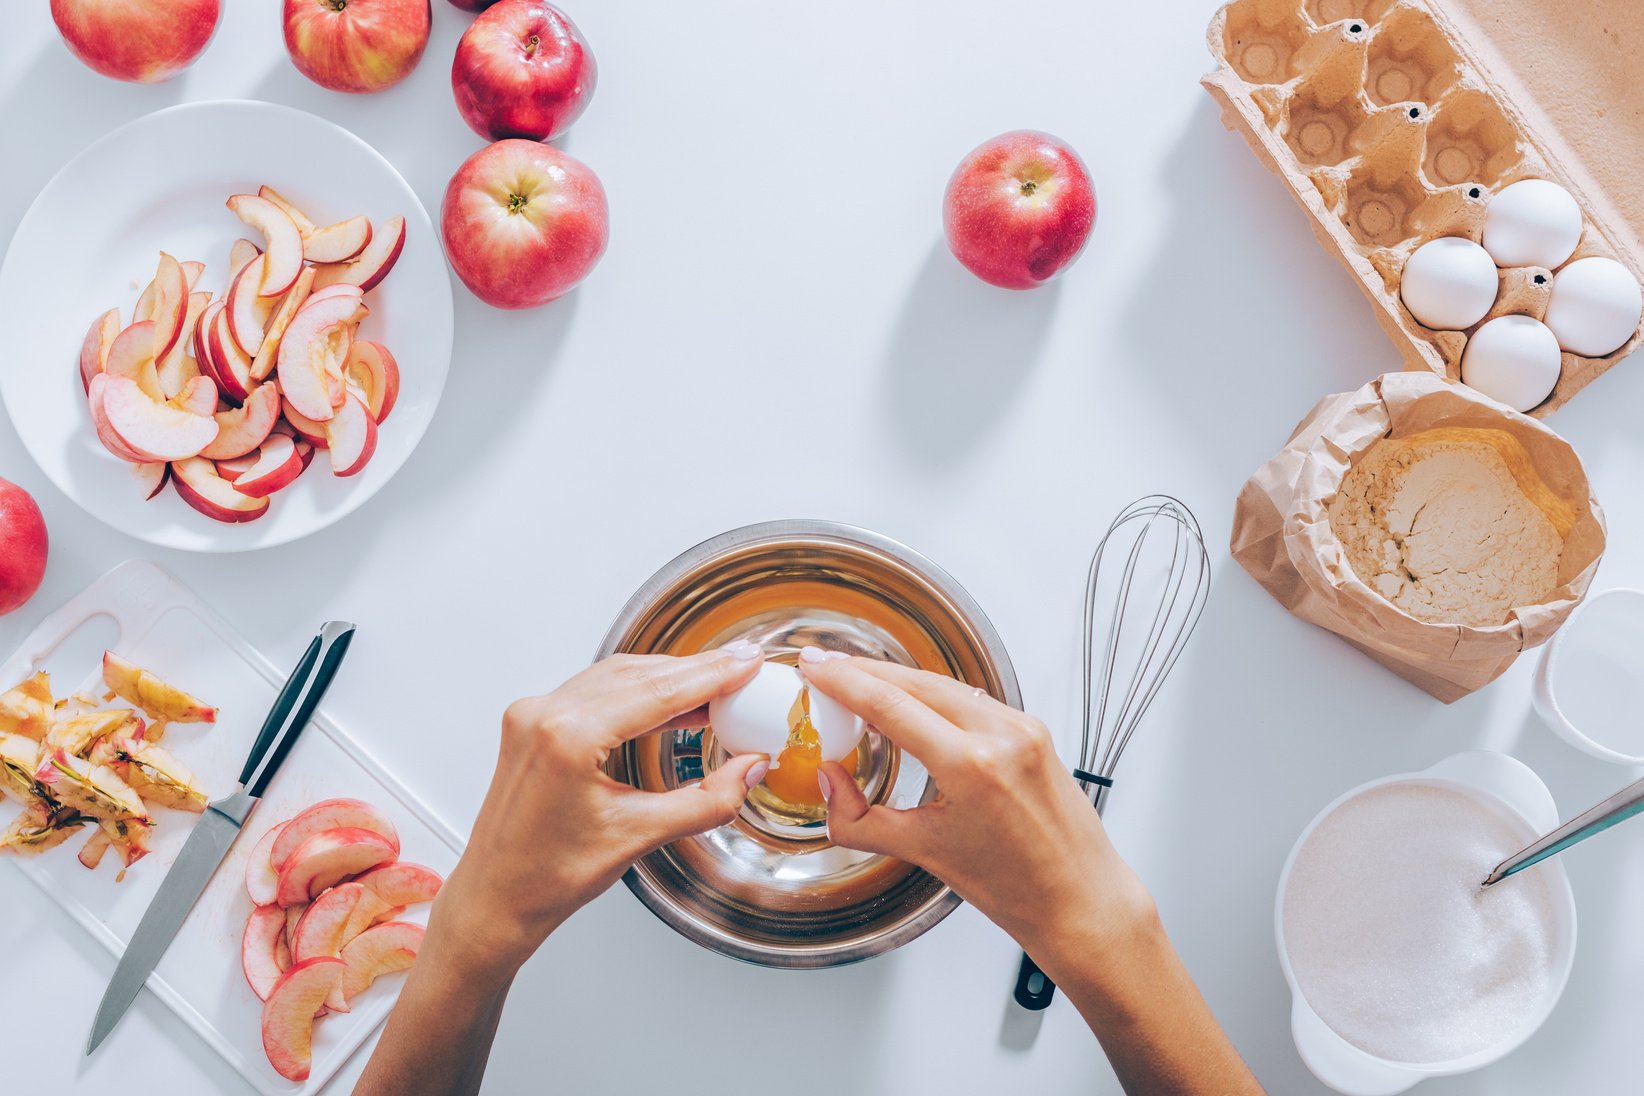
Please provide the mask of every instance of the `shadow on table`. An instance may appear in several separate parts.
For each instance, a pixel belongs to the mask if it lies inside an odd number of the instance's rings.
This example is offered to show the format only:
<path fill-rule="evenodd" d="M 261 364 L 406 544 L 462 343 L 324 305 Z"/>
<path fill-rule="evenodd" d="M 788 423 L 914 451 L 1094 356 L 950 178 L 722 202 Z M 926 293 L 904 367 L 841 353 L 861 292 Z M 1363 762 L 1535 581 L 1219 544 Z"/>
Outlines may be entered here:
<path fill-rule="evenodd" d="M 1020 395 L 1039 360 L 1061 287 L 1057 281 L 1029 291 L 1002 290 L 976 278 L 953 258 L 942 239 L 936 239 L 908 295 L 883 361 L 884 417 L 890 431 L 919 463 L 935 472 L 964 459 L 980 439 L 997 427 Z"/>

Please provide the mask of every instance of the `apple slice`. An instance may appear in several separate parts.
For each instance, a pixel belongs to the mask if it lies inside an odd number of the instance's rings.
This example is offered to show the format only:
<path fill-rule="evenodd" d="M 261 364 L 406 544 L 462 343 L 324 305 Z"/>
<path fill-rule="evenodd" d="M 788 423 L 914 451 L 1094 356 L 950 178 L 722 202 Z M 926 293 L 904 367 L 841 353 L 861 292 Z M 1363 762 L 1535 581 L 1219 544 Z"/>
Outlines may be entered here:
<path fill-rule="evenodd" d="M 289 400 L 282 401 L 282 412 L 283 420 L 294 429 L 300 439 L 318 449 L 326 448 L 328 444 L 324 424 L 306 418 L 292 406 Z"/>
<path fill-rule="evenodd" d="M 269 500 L 252 498 L 235 491 L 232 484 L 219 475 L 213 462 L 204 458 L 195 457 L 173 463 L 172 482 L 178 493 L 191 507 L 211 518 L 228 523 L 241 523 L 255 520 L 268 512 Z"/>
<path fill-rule="evenodd" d="M 259 381 L 265 379 L 275 368 L 278 350 L 284 335 L 292 320 L 308 298 L 314 275 L 314 268 L 305 266 L 297 280 L 286 294 L 268 321 L 262 341 L 256 353 L 251 369 L 252 378 Z"/>
<path fill-rule="evenodd" d="M 154 342 L 150 352 L 156 360 L 163 359 L 181 335 L 188 305 L 189 285 L 187 276 L 181 264 L 167 253 L 161 251 L 159 264 L 154 278 L 139 298 L 133 320 L 154 322 Z"/>
<path fill-rule="evenodd" d="M 391 915 L 396 916 L 408 905 L 433 901 L 444 881 L 439 874 L 424 866 L 405 862 L 395 862 L 365 873 L 355 880 L 365 888 L 365 892 L 345 933 L 345 940 L 353 938 L 370 925 Z"/>
<path fill-rule="evenodd" d="M 400 841 L 395 827 L 387 815 L 371 804 L 355 798 L 336 798 L 318 802 L 294 816 L 289 822 L 272 848 L 270 858 L 275 868 L 282 868 L 297 849 L 311 838 L 325 831 L 344 828 L 364 829 L 378 834 L 393 849 L 394 859 L 398 856 Z"/>
<path fill-rule="evenodd" d="M 357 216 L 329 226 L 314 228 L 303 234 L 303 256 L 308 262 L 319 264 L 339 263 L 355 259 L 363 253 L 372 239 L 373 230 L 368 218 Z"/>
<path fill-rule="evenodd" d="M 344 947 L 340 955 L 346 967 L 339 992 L 345 1008 L 336 1008 L 335 995 L 327 1001 L 334 1011 L 347 1011 L 352 999 L 368 988 L 378 977 L 407 969 L 412 965 L 422 944 L 425 931 L 423 926 L 407 922 L 391 921 L 366 930 Z"/>
<path fill-rule="evenodd" d="M 271 855 L 274 845 L 287 823 L 281 822 L 267 830 L 253 847 L 247 862 L 245 881 L 246 889 L 253 902 L 260 907 L 272 907 L 277 894 L 278 875 L 272 864 Z"/>
<path fill-rule="evenodd" d="M 103 372 L 112 344 L 120 333 L 119 309 L 110 309 L 94 320 L 83 342 L 79 358 L 80 373 L 84 390 L 89 394 L 91 379 L 94 375 Z"/>
<path fill-rule="evenodd" d="M 356 325 L 363 321 L 370 311 L 363 303 L 363 293 L 358 286 L 342 283 L 337 283 L 311 293 L 307 303 L 313 304 L 339 296 L 350 296 L 356 303 L 355 311 L 348 321 Z"/>
<path fill-rule="evenodd" d="M 374 420 L 379 424 L 385 421 L 396 402 L 400 383 L 399 371 L 393 355 L 381 344 L 368 340 L 354 340 L 345 369 L 348 379 L 361 391 L 363 401 Z"/>
<path fill-rule="evenodd" d="M 365 890 L 359 883 L 343 883 L 327 890 L 312 903 L 299 921 L 292 938 L 291 950 L 294 963 L 320 956 L 337 956 L 348 941 L 344 939 L 343 934 L 359 901 Z"/>
<path fill-rule="evenodd" d="M 203 274 L 206 268 L 204 263 L 196 261 L 184 261 L 179 264 L 185 275 L 185 279 L 188 290 L 192 293 L 199 279 Z"/>
<path fill-rule="evenodd" d="M 344 827 L 322 831 L 307 839 L 293 851 L 281 866 L 277 897 L 277 904 L 286 907 L 313 900 L 328 888 L 348 878 L 394 860 L 398 849 L 377 832 L 355 827 Z"/>
<path fill-rule="evenodd" d="M 270 383 L 258 386 L 240 407 L 218 412 L 214 416 L 219 429 L 215 439 L 200 451 L 199 456 L 216 461 L 225 460 L 249 454 L 264 443 L 279 417 L 281 398 L 276 387 Z"/>
<path fill-rule="evenodd" d="M 188 380 L 177 395 L 167 402 L 164 406 L 202 417 L 211 417 L 217 408 L 219 400 L 215 384 L 210 378 L 197 375 Z"/>
<path fill-rule="evenodd" d="M 284 910 L 286 918 L 284 937 L 289 951 L 293 944 L 296 928 L 309 905 L 305 903 L 301 905 L 287 908 Z"/>
<path fill-rule="evenodd" d="M 142 391 L 152 399 L 159 400 L 166 398 L 160 386 L 152 349 L 154 345 L 154 321 L 142 320 L 133 323 L 121 331 L 111 343 L 102 371 L 109 376 L 127 377 L 134 381 Z"/>
<path fill-rule="evenodd" d="M 359 285 L 364 292 L 372 289 L 387 275 L 398 258 L 404 246 L 406 230 L 404 217 L 394 216 L 373 232 L 370 241 L 358 257 L 345 264 L 328 264 L 319 267 L 315 282 L 316 289 L 339 283 Z"/>
<path fill-rule="evenodd" d="M 210 303 L 212 295 L 204 291 L 189 294 L 182 332 L 167 354 L 156 360 L 156 369 L 161 390 L 167 399 L 177 396 L 188 379 L 201 374 L 197 364 L 191 365 L 191 361 L 197 362 L 198 355 L 190 356 L 196 345 L 195 335 L 200 318 Z"/>
<path fill-rule="evenodd" d="M 300 234 L 306 234 L 315 230 L 316 225 L 308 216 L 293 203 L 271 187 L 264 185 L 258 188 L 258 196 L 271 202 L 285 212 L 297 226 Z"/>
<path fill-rule="evenodd" d="M 233 484 L 248 471 L 255 466 L 260 456 L 260 451 L 255 451 L 242 456 L 225 460 L 215 461 L 219 475 Z"/>
<path fill-rule="evenodd" d="M 266 1001 L 281 977 L 282 971 L 277 957 L 278 947 L 283 940 L 285 918 L 283 909 L 269 905 L 258 905 L 252 912 L 247 922 L 242 939 L 242 970 L 247 982 L 259 999 Z"/>
<path fill-rule="evenodd" d="M 102 663 L 102 676 L 105 686 L 119 698 L 142 710 L 153 720 L 174 723 L 215 723 L 218 711 L 114 652 L 105 650 Z"/>
<path fill-rule="evenodd" d="M 209 413 L 195 413 L 202 393 L 208 393 L 211 407 L 216 403 L 215 387 L 207 377 L 197 377 L 189 382 L 175 403 L 160 403 L 144 393 L 135 381 L 126 376 L 106 375 L 108 379 L 102 388 L 101 407 L 109 425 L 128 448 L 146 461 L 174 461 L 194 457 L 217 437 L 218 425 Z"/>
<path fill-rule="evenodd" d="M 139 488 L 145 501 L 151 500 L 159 494 L 169 480 L 170 466 L 168 462 L 145 462 L 134 466 L 133 470 L 138 481 Z"/>
<path fill-rule="evenodd" d="M 107 373 L 93 376 L 88 396 L 88 405 L 98 439 L 109 452 L 120 459 L 136 464 L 150 463 L 140 454 L 133 451 L 110 425 L 103 407 L 103 394 L 109 380 Z"/>
<path fill-rule="evenodd" d="M 304 470 L 304 463 L 293 439 L 282 435 L 271 435 L 260 447 L 257 462 L 232 482 L 235 490 L 254 498 L 266 498 L 293 482 Z"/>
<path fill-rule="evenodd" d="M 279 979 L 264 1004 L 261 1026 L 264 1049 L 271 1065 L 282 1077 L 299 1083 L 309 1077 L 312 1057 L 312 1034 L 315 1014 L 340 984 L 347 965 L 339 958 L 317 957 L 291 966 Z"/>
<path fill-rule="evenodd" d="M 342 405 L 325 425 L 327 444 L 334 476 L 345 477 L 355 475 L 365 467 L 374 453 L 378 437 L 377 423 L 361 400 L 352 394 L 347 394 Z"/>
<path fill-rule="evenodd" d="M 315 422 L 325 422 L 335 415 L 334 385 L 340 388 L 343 371 L 352 343 L 351 321 L 357 304 L 345 295 L 334 295 L 299 309 L 286 331 L 280 345 L 277 368 L 280 386 L 285 399 L 304 417 Z"/>
<path fill-rule="evenodd" d="M 230 282 L 244 269 L 245 265 L 262 253 L 260 248 L 248 239 L 241 238 L 235 240 L 230 249 L 229 256 L 229 278 Z"/>
<path fill-rule="evenodd" d="M 302 238 L 296 223 L 277 204 L 257 195 L 241 194 L 229 197 L 225 205 L 243 222 L 263 233 L 265 241 L 263 259 L 265 263 L 258 282 L 258 294 L 263 297 L 277 297 L 289 290 L 301 273 L 303 266 Z"/>
<path fill-rule="evenodd" d="M 223 396 L 233 403 L 240 403 L 247 399 L 255 386 L 250 374 L 253 358 L 244 352 L 232 335 L 231 314 L 226 306 L 217 314 L 208 337 L 208 347 L 213 365 L 213 374 L 219 381 Z"/>
<path fill-rule="evenodd" d="M 234 279 L 228 291 L 226 311 L 230 318 L 230 331 L 236 343 L 247 356 L 254 356 L 260 347 L 268 321 L 278 302 L 261 296 L 257 289 L 268 261 L 265 254 L 253 258 Z"/>

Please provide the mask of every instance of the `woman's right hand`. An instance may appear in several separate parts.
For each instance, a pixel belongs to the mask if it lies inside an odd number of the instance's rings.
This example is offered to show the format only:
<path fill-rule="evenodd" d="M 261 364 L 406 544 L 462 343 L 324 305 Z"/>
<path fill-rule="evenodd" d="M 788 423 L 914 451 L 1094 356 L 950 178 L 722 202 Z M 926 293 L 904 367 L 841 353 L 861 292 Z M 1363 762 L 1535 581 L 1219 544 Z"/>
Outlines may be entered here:
<path fill-rule="evenodd" d="M 1015 938 L 1054 979 L 1062 956 L 1075 949 L 1103 949 L 1120 937 L 1157 925 L 1151 897 L 1110 843 L 1095 809 L 1058 757 L 1048 730 L 1040 721 L 996 701 L 982 691 L 936 674 L 876 660 L 830 657 L 813 648 L 802 653 L 800 668 L 810 683 L 857 714 L 926 767 L 941 792 L 935 801 L 906 811 L 868 803 L 852 778 L 835 762 L 822 767 L 831 838 L 841 845 L 891 856 L 919 865 L 938 877 Z"/>

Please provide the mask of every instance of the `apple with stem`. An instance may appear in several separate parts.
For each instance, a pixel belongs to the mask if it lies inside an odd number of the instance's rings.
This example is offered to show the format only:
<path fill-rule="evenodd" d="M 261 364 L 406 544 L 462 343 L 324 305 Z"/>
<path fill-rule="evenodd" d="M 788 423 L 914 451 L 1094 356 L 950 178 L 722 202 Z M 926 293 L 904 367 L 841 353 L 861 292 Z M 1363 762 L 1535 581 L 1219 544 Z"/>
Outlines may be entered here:
<path fill-rule="evenodd" d="M 496 308 L 517 309 L 539 306 L 562 295 L 582 281 L 602 257 L 608 241 L 608 211 L 603 187 L 590 169 L 564 152 L 537 142 L 515 139 L 496 142 L 471 156 L 458 170 L 445 191 L 441 213 L 442 232 L 448 258 L 460 278 L 477 297 Z"/>
<path fill-rule="evenodd" d="M 566 14 L 543 0 L 502 0 L 478 16 L 459 39 L 452 68 L 452 85 L 459 113 L 474 131 L 487 140 L 519 138 L 542 141 L 555 139 L 566 132 L 587 106 L 597 83 L 597 66 L 587 42 Z"/>
<path fill-rule="evenodd" d="M 296 68 L 314 83 L 333 91 L 361 93 L 378 92 L 401 81 L 416 67 L 428 42 L 431 20 L 431 0 L 285 0 L 283 18 L 285 44 Z"/>
<path fill-rule="evenodd" d="M 0 616 L 16 610 L 32 597 L 42 583 L 48 555 L 48 535 L 42 514 L 36 502 L 24 488 L 0 478 Z"/>
<path fill-rule="evenodd" d="M 92 69 L 111 78 L 132 82 L 155 83 L 167 80 L 192 63 L 211 41 L 221 14 L 220 0 L 50 0 L 51 15 L 71 53 Z"/>
<path fill-rule="evenodd" d="M 988 283 L 1010 289 L 1030 289 L 1056 276 L 1077 258 L 1088 241 L 1096 216 L 1096 200 L 1090 177 L 1081 159 L 1067 144 L 1049 134 L 1025 130 L 1006 133 L 981 144 L 961 161 L 948 183 L 943 206 L 943 225 L 950 250 L 966 268 Z"/>

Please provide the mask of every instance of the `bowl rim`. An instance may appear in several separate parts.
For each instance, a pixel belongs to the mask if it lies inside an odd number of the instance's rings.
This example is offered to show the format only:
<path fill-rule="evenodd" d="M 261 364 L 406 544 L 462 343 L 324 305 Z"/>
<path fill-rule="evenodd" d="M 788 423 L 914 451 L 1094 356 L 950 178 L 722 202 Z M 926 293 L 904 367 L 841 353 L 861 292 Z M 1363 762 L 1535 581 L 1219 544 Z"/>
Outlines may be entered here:
<path fill-rule="evenodd" d="M 1573 609 L 1563 625 L 1546 644 L 1535 672 L 1532 698 L 1534 707 L 1544 723 L 1568 744 L 1595 758 L 1614 764 L 1633 766 L 1644 764 L 1644 754 L 1629 754 L 1615 748 L 1578 727 L 1565 712 L 1559 700 L 1558 679 L 1566 637 L 1572 634 L 1589 609 L 1600 602 L 1634 602 L 1644 600 L 1644 589 L 1626 586 L 1618 586 L 1590 593 Z"/>
<path fill-rule="evenodd" d="M 618 613 L 596 651 L 595 662 L 615 653 L 620 640 L 654 604 L 658 595 L 685 575 L 729 550 L 800 538 L 829 541 L 881 553 L 912 569 L 949 602 L 974 633 L 997 676 L 1004 702 L 1020 711 L 1023 705 L 1015 669 L 994 625 L 968 591 L 949 573 L 921 553 L 896 540 L 864 528 L 822 519 L 780 519 L 739 527 L 706 539 L 676 556 L 645 581 Z M 914 915 L 889 928 L 844 942 L 823 944 L 798 942 L 785 946 L 760 945 L 695 919 L 643 870 L 639 859 L 622 877 L 628 888 L 653 914 L 683 936 L 708 949 L 753 965 L 791 969 L 815 969 L 856 963 L 894 950 L 932 929 L 963 902 L 946 882 Z"/>

